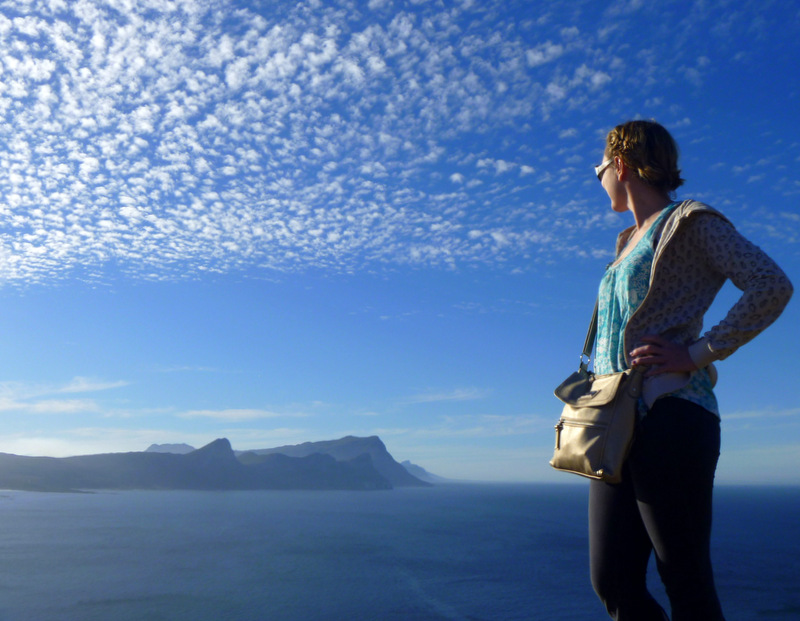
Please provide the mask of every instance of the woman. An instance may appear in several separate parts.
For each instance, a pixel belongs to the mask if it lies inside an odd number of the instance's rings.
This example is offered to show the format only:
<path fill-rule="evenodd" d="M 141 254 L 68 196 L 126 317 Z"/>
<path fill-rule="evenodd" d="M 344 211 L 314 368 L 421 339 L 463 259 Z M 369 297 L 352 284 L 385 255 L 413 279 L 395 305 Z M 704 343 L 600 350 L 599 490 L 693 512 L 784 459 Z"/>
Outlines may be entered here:
<path fill-rule="evenodd" d="M 697 201 L 674 202 L 670 195 L 682 184 L 676 145 L 667 130 L 653 121 L 632 121 L 615 127 L 607 136 L 603 162 L 594 169 L 616 212 L 630 211 L 636 223 L 618 236 L 616 260 L 609 267 L 600 284 L 598 337 L 594 371 L 601 375 L 640 365 L 646 368 L 636 437 L 623 471 L 623 482 L 615 485 L 593 480 L 590 484 L 590 549 L 592 585 L 612 618 L 621 621 L 662 621 L 669 618 L 647 590 L 645 577 L 649 556 L 655 551 L 659 573 L 670 599 L 673 621 L 715 621 L 724 619 L 714 585 L 709 551 L 713 480 L 720 448 L 719 415 L 713 389 L 716 373 L 711 363 L 725 358 L 776 320 L 792 295 L 792 285 L 778 266 L 760 249 L 741 236 L 722 214 Z M 727 278 L 743 291 L 741 297 L 723 320 L 700 337 L 704 315 Z"/>

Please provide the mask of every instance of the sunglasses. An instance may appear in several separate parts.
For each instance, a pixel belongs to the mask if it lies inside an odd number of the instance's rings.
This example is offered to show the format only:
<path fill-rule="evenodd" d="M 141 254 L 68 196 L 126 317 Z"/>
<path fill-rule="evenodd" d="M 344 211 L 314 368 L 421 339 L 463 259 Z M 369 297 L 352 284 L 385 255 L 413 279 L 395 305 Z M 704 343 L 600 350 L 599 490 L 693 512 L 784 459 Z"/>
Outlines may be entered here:
<path fill-rule="evenodd" d="M 598 180 L 602 182 L 603 172 L 614 162 L 614 158 L 612 158 L 598 165 L 594 166 L 594 170 Z"/>

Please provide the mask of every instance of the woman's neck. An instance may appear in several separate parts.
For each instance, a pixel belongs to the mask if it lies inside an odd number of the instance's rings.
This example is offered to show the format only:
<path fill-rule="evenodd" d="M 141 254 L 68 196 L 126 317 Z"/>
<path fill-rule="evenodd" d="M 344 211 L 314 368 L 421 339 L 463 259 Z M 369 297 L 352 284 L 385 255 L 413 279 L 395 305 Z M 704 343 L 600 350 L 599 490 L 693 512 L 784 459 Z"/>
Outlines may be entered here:
<path fill-rule="evenodd" d="M 672 202 L 669 197 L 655 192 L 644 192 L 634 196 L 629 195 L 628 202 L 629 210 L 633 213 L 637 230 L 642 230 L 647 228 L 662 210 Z"/>

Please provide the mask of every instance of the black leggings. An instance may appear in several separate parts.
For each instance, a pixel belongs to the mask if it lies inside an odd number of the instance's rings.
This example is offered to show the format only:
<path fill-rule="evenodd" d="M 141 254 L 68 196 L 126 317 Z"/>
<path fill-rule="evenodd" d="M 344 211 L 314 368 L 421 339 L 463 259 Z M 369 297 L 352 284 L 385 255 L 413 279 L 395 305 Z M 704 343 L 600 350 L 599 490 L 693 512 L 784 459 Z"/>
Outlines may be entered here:
<path fill-rule="evenodd" d="M 668 616 L 646 589 L 646 571 L 650 555 L 655 550 L 658 570 L 670 601 L 674 621 L 724 621 L 714 583 L 709 549 L 712 517 L 712 487 L 720 446 L 720 427 L 718 418 L 703 408 L 683 399 L 668 397 L 658 400 L 638 425 L 635 440 L 623 472 L 623 482 L 616 485 L 591 480 L 589 507 L 591 576 L 594 589 L 605 605 L 610 616 L 617 621 L 666 621 Z"/>

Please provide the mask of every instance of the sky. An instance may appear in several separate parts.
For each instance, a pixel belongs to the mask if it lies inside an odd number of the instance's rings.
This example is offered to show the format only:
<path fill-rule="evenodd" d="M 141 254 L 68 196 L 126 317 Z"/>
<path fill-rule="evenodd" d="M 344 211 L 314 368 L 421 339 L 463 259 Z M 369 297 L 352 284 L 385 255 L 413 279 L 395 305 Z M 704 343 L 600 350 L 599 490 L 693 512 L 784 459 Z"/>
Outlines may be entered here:
<path fill-rule="evenodd" d="M 264 1 L 170 0 L 0 0 L 0 453 L 56 456 L 144 450 L 152 443 L 187 443 L 197 447 L 225 436 L 238 451 L 359 435 L 379 435 L 397 461 L 410 460 L 441 476 L 466 480 L 574 482 L 548 466 L 560 407 L 551 390 L 576 367 L 597 288 L 618 231 L 633 223 L 630 214 L 615 214 L 594 174 L 609 128 L 632 118 L 653 118 L 667 126 L 680 146 L 684 184 L 676 196 L 711 203 L 780 264 L 796 285 L 800 276 L 800 7 L 780 0 L 683 1 L 351 0 Z M 795 392 L 800 306 L 795 300 L 773 326 L 718 366 L 723 445 L 717 479 L 720 483 L 800 483 L 800 402 Z M 738 293 L 728 284 L 706 318 L 706 328 L 720 321 Z"/>

